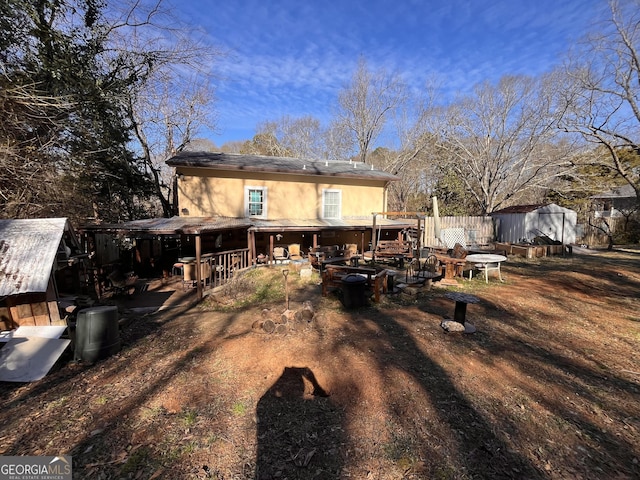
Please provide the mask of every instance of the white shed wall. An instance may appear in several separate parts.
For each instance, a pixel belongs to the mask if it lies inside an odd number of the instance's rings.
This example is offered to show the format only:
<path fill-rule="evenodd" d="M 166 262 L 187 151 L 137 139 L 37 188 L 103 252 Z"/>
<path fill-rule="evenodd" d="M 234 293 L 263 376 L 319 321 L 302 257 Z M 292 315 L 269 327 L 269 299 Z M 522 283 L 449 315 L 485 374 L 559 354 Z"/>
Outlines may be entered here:
<path fill-rule="evenodd" d="M 544 234 L 554 240 L 560 241 L 565 244 L 576 243 L 576 234 L 577 212 L 553 204 L 551 204 L 533 211 L 525 213 L 501 214 L 494 214 L 498 224 L 497 233 L 497 242 L 521 243 L 523 240 L 532 241 L 534 237 Z"/>
<path fill-rule="evenodd" d="M 498 214 L 494 216 L 497 218 L 497 241 L 502 242 L 517 243 L 521 242 L 523 238 L 527 238 L 526 231 L 526 223 L 525 214 Z"/>

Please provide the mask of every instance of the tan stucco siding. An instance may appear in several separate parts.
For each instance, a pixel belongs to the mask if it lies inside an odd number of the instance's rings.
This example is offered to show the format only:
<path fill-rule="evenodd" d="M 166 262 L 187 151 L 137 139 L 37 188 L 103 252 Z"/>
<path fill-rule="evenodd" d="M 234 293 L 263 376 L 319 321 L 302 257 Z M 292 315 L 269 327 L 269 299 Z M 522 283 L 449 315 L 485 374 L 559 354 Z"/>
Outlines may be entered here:
<path fill-rule="evenodd" d="M 181 168 L 178 185 L 180 215 L 245 217 L 245 187 L 267 187 L 267 219 L 298 219 L 321 218 L 322 212 L 322 193 L 324 189 L 340 190 L 342 198 L 342 217 L 359 216 L 367 216 L 376 211 L 384 211 L 385 203 L 385 184 L 381 181 L 292 175 L 262 174 L 251 172 L 231 172 Z"/>

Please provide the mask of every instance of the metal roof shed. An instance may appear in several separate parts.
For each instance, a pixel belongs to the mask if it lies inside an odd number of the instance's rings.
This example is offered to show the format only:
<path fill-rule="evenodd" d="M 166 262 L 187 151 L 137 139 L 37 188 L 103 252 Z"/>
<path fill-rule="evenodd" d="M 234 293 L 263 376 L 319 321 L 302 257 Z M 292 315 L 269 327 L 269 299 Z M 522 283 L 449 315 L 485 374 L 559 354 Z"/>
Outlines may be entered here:
<path fill-rule="evenodd" d="M 577 212 L 552 203 L 550 204 L 524 205 L 509 207 L 491 213 L 492 217 L 496 219 L 497 241 L 511 243 L 530 243 L 535 237 L 544 235 L 563 244 L 571 244 L 576 242 L 576 234 Z"/>
<path fill-rule="evenodd" d="M 67 218 L 0 220 L 0 325 L 4 329 L 27 325 L 52 325 L 61 322 L 57 301 L 57 293 L 53 274 L 58 265 L 59 254 L 67 263 L 72 245 L 66 245 L 71 240 L 75 240 L 69 223 Z"/>

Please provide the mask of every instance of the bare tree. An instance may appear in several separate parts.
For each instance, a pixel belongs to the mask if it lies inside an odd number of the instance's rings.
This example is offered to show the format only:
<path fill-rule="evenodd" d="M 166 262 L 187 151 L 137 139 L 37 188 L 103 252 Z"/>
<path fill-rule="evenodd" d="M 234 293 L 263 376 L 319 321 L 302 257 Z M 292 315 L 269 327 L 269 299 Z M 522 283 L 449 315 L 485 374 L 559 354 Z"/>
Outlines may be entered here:
<path fill-rule="evenodd" d="M 212 65 L 223 52 L 196 39 L 192 28 L 180 27 L 175 17 L 168 12 L 154 11 L 156 25 L 163 25 L 155 32 L 149 32 L 144 21 L 132 21 L 129 13 L 127 17 L 127 28 L 119 29 L 119 34 L 114 41 L 114 49 L 130 52 L 153 52 L 153 68 L 146 74 L 145 81 L 133 84 L 129 91 L 127 110 L 137 144 L 137 150 L 154 185 L 155 195 L 161 206 L 163 216 L 167 217 L 177 214 L 177 195 L 172 170 L 166 166 L 166 160 L 183 150 L 204 128 L 215 129 L 216 115 L 213 107 L 215 100 L 213 82 Z"/>
<path fill-rule="evenodd" d="M 301 158 L 322 158 L 324 149 L 322 144 L 323 130 L 319 120 L 311 116 L 306 116 L 298 118 L 294 118 L 289 116 L 284 116 L 277 120 L 272 120 L 261 123 L 257 128 L 258 134 L 264 134 L 276 140 L 278 149 L 273 149 L 283 155 Z"/>
<path fill-rule="evenodd" d="M 354 150 L 354 139 L 339 121 L 334 119 L 330 123 L 328 127 L 324 130 L 323 137 L 324 150 L 322 154 L 323 158 L 330 160 L 346 160 L 350 158 Z"/>
<path fill-rule="evenodd" d="M 167 167 L 165 162 L 174 155 L 183 150 L 192 142 L 203 127 L 214 128 L 212 107 L 213 95 L 208 79 L 201 80 L 185 81 L 179 76 L 160 76 L 148 83 L 144 91 L 132 97 L 129 112 L 134 128 L 134 132 L 147 170 L 153 179 L 157 198 L 162 206 L 162 215 L 168 217 L 176 214 L 177 199 L 171 170 Z"/>
<path fill-rule="evenodd" d="M 557 141 L 560 132 L 557 128 L 558 112 L 554 99 L 554 81 L 552 77 L 533 78 L 518 76 L 503 77 L 496 86 L 486 82 L 475 87 L 474 95 L 463 98 L 441 111 L 439 116 L 432 116 L 432 121 L 437 120 L 431 129 L 439 134 L 438 147 L 447 154 L 452 169 L 457 173 L 469 192 L 474 196 L 481 211 L 487 214 L 507 204 L 525 191 L 533 189 L 546 189 L 553 178 L 567 174 L 573 168 L 570 158 L 573 152 L 571 143 Z"/>
<path fill-rule="evenodd" d="M 357 141 L 359 161 L 366 163 L 369 152 L 374 142 L 382 131 L 389 116 L 405 98 L 405 87 L 400 77 L 394 74 L 389 74 L 383 69 L 374 72 L 370 71 L 365 60 L 361 59 L 349 85 L 339 93 L 338 104 L 337 124 L 350 131 Z"/>
<path fill-rule="evenodd" d="M 429 81 L 422 97 L 418 98 L 403 97 L 394 110 L 392 120 L 399 148 L 392 150 L 384 150 L 384 155 L 378 155 L 376 166 L 388 172 L 401 177 L 401 181 L 393 183 L 390 187 L 390 200 L 396 211 L 419 210 L 424 210 L 434 184 L 436 176 L 436 166 L 440 163 L 440 159 L 435 155 L 436 139 L 430 131 L 430 120 L 434 110 L 434 101 L 436 97 L 437 86 L 435 82 Z"/>
<path fill-rule="evenodd" d="M 611 18 L 600 26 L 600 32 L 589 34 L 573 54 L 566 70 L 567 80 L 564 85 L 563 107 L 565 112 L 560 125 L 566 132 L 577 133 L 593 146 L 605 148 L 607 155 L 593 155 L 589 163 L 604 167 L 617 174 L 633 187 L 640 202 L 639 136 L 640 111 L 640 0 L 631 0 L 620 2 L 613 0 L 609 2 Z"/>
<path fill-rule="evenodd" d="M 275 134 L 272 130 L 266 130 L 266 124 L 263 124 L 258 127 L 258 133 L 249 141 L 245 141 L 242 146 L 239 153 L 246 154 L 261 155 L 283 157 L 291 157 L 292 155 L 289 151 L 280 144 Z"/>

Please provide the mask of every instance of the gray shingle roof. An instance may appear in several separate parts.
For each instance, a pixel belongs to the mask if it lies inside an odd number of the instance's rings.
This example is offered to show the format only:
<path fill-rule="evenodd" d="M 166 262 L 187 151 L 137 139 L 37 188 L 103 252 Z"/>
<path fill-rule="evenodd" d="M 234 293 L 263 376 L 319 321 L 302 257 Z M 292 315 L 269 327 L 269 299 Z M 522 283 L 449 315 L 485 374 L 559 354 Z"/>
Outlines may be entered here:
<path fill-rule="evenodd" d="M 630 184 L 625 184 L 609 191 L 594 195 L 590 198 L 598 199 L 603 198 L 631 198 L 636 197 L 636 192 Z"/>
<path fill-rule="evenodd" d="M 384 171 L 372 169 L 372 166 L 359 162 L 331 161 L 252 155 L 236 154 L 213 152 L 182 152 L 166 161 L 169 166 L 176 167 L 190 167 L 257 172 L 262 172 L 318 176 L 328 176 L 393 181 L 400 179 L 396 176 Z"/>

